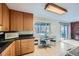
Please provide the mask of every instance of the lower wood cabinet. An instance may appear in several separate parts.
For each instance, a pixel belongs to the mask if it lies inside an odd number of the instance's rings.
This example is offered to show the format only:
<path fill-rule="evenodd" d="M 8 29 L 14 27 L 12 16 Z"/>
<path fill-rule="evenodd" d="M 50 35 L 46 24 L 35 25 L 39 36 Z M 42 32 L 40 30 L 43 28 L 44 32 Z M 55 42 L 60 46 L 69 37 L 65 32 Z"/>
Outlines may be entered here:
<path fill-rule="evenodd" d="M 15 56 L 15 42 L 14 42 L 10 44 L 1 54 L 3 56 Z"/>
<path fill-rule="evenodd" d="M 20 56 L 21 54 L 21 40 L 16 40 L 15 43 L 16 44 L 15 48 L 15 52 L 16 56 Z"/>
<path fill-rule="evenodd" d="M 29 53 L 34 51 L 34 39 L 22 39 L 21 42 L 21 55 Z"/>
<path fill-rule="evenodd" d="M 33 52 L 34 50 L 34 39 L 20 39 L 22 40 L 17 40 L 11 43 L 0 55 L 3 56 L 18 56 L 22 55 Z"/>

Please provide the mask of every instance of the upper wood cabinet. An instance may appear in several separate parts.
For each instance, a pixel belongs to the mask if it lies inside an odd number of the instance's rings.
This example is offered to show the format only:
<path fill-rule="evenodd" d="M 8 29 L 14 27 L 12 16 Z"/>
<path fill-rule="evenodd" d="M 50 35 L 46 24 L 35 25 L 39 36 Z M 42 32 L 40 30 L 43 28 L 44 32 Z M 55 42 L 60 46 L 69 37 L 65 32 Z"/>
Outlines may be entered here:
<path fill-rule="evenodd" d="M 22 30 L 27 31 L 32 31 L 33 29 L 33 14 L 31 13 L 19 12 L 20 11 L 9 10 L 6 4 L 4 4 L 0 3 L 0 24 L 2 27 L 2 31 L 10 31 L 8 30 L 16 31 L 24 31 Z M 9 11 L 10 11 L 10 12 L 9 13 Z M 9 18 L 10 18 L 10 19 L 9 20 Z"/>
<path fill-rule="evenodd" d="M 2 25 L 2 4 L 0 2 L 0 25 Z"/>
<path fill-rule="evenodd" d="M 33 14 L 29 13 L 24 13 L 24 31 L 29 30 L 33 31 L 31 30 L 33 30 Z"/>
<path fill-rule="evenodd" d="M 11 26 L 10 25 L 11 29 L 11 30 L 16 31 L 22 31 L 23 29 L 23 13 L 16 11 L 12 10 L 11 9 L 10 14 L 11 24 L 10 22 Z"/>
<path fill-rule="evenodd" d="M 11 10 L 10 13 L 11 24 L 10 28 L 11 26 L 11 30 L 18 31 L 26 31 L 31 30 L 32 32 L 33 28 L 33 14 L 29 13 L 19 12 L 20 11 Z"/>
<path fill-rule="evenodd" d="M 2 27 L 1 31 L 9 31 L 9 10 L 6 4 L 2 3 L 0 3 L 0 24 Z"/>
<path fill-rule="evenodd" d="M 2 25 L 4 31 L 9 31 L 9 11 L 8 7 L 4 4 L 2 5 L 3 11 L 3 15 L 2 13 L 3 17 L 3 25 L 2 23 L 3 27 Z"/>

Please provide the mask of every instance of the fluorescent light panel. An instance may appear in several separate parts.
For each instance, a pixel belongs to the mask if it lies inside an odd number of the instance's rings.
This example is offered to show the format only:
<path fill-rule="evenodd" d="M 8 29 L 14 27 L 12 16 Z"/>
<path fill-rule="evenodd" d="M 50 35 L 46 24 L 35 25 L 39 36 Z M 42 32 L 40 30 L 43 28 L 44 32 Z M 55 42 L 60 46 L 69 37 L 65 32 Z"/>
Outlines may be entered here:
<path fill-rule="evenodd" d="M 63 14 L 67 12 L 67 10 L 59 6 L 52 3 L 48 3 L 45 8 L 46 10 L 57 13 L 58 14 Z"/>

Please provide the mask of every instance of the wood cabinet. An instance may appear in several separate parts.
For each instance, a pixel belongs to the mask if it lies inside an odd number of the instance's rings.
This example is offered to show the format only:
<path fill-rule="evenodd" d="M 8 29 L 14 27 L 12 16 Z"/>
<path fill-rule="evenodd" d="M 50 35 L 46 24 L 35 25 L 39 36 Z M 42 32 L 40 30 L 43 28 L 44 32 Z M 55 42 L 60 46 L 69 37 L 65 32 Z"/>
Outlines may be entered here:
<path fill-rule="evenodd" d="M 24 13 L 24 31 L 28 30 L 27 31 L 29 30 L 32 31 L 33 29 L 33 14 L 29 13 Z"/>
<path fill-rule="evenodd" d="M 23 31 L 31 30 L 32 32 L 33 28 L 33 14 L 29 13 L 19 12 L 20 11 L 11 10 L 10 13 L 11 17 L 10 15 L 11 23 L 9 24 L 11 24 L 10 28 L 11 26 L 11 30 L 17 31 L 21 31 L 25 30 Z"/>
<path fill-rule="evenodd" d="M 10 49 L 11 53 L 10 54 L 11 56 L 15 56 L 15 40 L 11 45 Z"/>
<path fill-rule="evenodd" d="M 17 40 L 11 43 L 0 55 L 3 56 L 19 56 L 25 54 L 30 53 L 34 51 L 34 39 L 20 39 L 22 40 Z"/>
<path fill-rule="evenodd" d="M 15 50 L 16 56 L 18 56 L 29 53 L 34 51 L 34 39 L 22 39 L 20 40 L 16 40 L 16 44 L 15 42 L 16 45 Z"/>
<path fill-rule="evenodd" d="M 3 27 L 3 31 L 9 31 L 9 11 L 8 7 L 4 4 L 2 5 L 3 11 L 3 15 L 2 13 L 3 17 L 3 25 L 2 23 Z"/>
<path fill-rule="evenodd" d="M 12 31 L 22 31 L 23 29 L 23 13 L 17 11 L 12 10 L 11 9 L 10 14 L 11 23 L 10 24 L 12 25 L 10 26 Z"/>
<path fill-rule="evenodd" d="M 15 52 L 16 56 L 20 56 L 21 54 L 21 43 L 20 45 L 21 41 L 20 40 L 16 40 L 15 43 L 16 44 L 15 48 Z"/>
<path fill-rule="evenodd" d="M 2 4 L 0 2 L 0 25 L 2 25 Z"/>
<path fill-rule="evenodd" d="M 1 30 L 2 28 L 2 31 L 9 31 L 9 10 L 6 4 L 2 3 L 0 3 L 0 25 L 2 26 Z"/>
<path fill-rule="evenodd" d="M 22 39 L 21 42 L 21 55 L 35 51 L 34 50 L 34 40 L 32 39 Z"/>
<path fill-rule="evenodd" d="M 15 42 L 14 42 L 10 44 L 1 54 L 3 56 L 15 56 Z"/>
<path fill-rule="evenodd" d="M 13 10 L 9 10 L 6 4 L 2 3 L 0 3 L 0 24 L 2 27 L 2 31 L 7 31 L 11 30 L 14 31 L 24 31 L 22 30 L 27 31 L 32 31 L 33 29 L 33 15 L 34 14 L 30 13 L 21 12 Z M 10 12 L 9 13 L 9 11 L 10 11 Z M 9 21 L 9 19 L 10 19 L 10 20 Z"/>

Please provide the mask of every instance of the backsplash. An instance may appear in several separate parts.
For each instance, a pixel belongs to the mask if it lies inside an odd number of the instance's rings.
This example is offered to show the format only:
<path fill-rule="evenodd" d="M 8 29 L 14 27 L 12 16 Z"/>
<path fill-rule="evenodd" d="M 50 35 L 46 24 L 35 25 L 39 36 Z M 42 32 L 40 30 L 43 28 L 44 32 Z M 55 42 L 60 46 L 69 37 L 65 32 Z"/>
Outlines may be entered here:
<path fill-rule="evenodd" d="M 21 34 L 33 34 L 33 31 L 23 31 L 19 32 L 19 36 Z"/>

